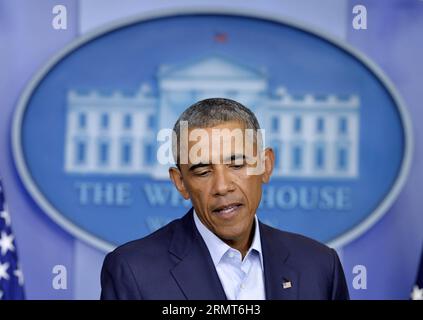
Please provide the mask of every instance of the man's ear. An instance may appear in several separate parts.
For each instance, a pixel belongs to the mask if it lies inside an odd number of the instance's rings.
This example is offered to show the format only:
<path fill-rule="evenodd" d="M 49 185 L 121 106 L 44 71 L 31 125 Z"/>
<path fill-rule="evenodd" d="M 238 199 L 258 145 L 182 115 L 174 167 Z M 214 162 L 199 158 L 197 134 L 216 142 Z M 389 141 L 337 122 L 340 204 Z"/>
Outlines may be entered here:
<path fill-rule="evenodd" d="M 264 152 L 264 157 L 265 157 L 264 161 L 265 163 L 264 172 L 262 175 L 262 182 L 264 183 L 268 183 L 270 180 L 271 175 L 273 171 L 275 158 L 274 152 L 272 148 L 266 148 Z"/>
<path fill-rule="evenodd" d="M 171 167 L 170 169 L 169 167 L 169 176 L 176 188 L 186 201 L 190 198 L 187 190 L 184 183 L 183 179 L 182 174 L 179 168 L 175 167 Z"/>

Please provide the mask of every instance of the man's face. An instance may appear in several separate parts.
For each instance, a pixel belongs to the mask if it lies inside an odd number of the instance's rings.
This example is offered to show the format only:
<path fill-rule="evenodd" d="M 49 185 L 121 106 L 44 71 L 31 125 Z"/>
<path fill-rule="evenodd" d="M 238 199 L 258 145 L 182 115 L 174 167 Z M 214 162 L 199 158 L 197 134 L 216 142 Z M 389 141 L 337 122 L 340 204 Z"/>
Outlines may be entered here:
<path fill-rule="evenodd" d="M 248 243 L 256 211 L 262 195 L 262 184 L 268 182 L 273 168 L 274 157 L 272 149 L 265 149 L 264 171 L 259 174 L 252 174 L 248 169 L 257 166 L 257 164 L 247 164 L 246 144 L 250 143 L 257 154 L 256 141 L 245 141 L 244 136 L 240 140 L 225 134 L 221 144 L 216 144 L 213 135 L 217 130 L 235 130 L 244 133 L 244 126 L 238 122 L 226 122 L 215 127 L 202 129 L 203 137 L 196 141 L 188 141 L 188 150 L 181 150 L 181 152 L 191 151 L 188 160 L 188 164 L 180 164 L 180 169 L 170 168 L 170 176 L 176 187 L 185 199 L 191 200 L 199 218 L 205 226 L 220 238 L 227 243 Z M 192 152 L 200 149 L 209 151 L 204 153 Z M 225 138 L 231 147 L 225 146 Z M 193 130 L 199 130 L 194 128 L 189 130 L 190 135 Z"/>

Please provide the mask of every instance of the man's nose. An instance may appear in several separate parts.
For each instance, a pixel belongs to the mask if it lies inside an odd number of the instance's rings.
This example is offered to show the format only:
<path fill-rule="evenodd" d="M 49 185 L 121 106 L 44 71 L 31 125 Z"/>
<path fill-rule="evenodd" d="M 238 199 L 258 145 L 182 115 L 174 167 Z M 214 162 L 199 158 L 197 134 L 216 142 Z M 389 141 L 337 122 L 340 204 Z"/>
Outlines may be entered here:
<path fill-rule="evenodd" d="M 224 195 L 225 195 L 229 192 L 233 191 L 235 188 L 231 175 L 224 168 L 220 168 L 216 170 L 215 171 L 213 185 L 213 195 L 219 196 Z"/>

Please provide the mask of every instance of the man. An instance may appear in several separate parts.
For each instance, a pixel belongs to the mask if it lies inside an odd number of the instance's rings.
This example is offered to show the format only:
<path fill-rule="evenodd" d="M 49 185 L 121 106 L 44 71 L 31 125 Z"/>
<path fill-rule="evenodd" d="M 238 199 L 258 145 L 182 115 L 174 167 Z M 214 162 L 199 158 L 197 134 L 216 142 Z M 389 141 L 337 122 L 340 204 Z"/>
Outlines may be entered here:
<path fill-rule="evenodd" d="M 274 163 L 274 153 L 269 147 L 263 150 L 258 121 L 251 111 L 239 103 L 229 99 L 216 98 L 199 101 L 183 112 L 174 127 L 173 151 L 177 166 L 169 169 L 170 178 L 181 195 L 192 202 L 193 208 L 183 217 L 170 223 L 147 237 L 124 245 L 107 255 L 102 270 L 102 299 L 316 299 L 349 299 L 348 291 L 342 267 L 335 251 L 315 241 L 302 236 L 274 229 L 260 222 L 256 216 L 262 193 L 262 185 L 270 180 Z M 188 128 L 188 132 L 183 132 L 182 127 Z"/>

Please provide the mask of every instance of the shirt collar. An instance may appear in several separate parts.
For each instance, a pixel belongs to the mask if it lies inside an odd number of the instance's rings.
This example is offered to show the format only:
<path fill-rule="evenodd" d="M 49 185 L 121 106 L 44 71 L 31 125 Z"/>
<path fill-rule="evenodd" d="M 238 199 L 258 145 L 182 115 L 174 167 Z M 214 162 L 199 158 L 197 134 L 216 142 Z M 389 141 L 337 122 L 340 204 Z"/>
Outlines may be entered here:
<path fill-rule="evenodd" d="M 218 265 L 223 256 L 231 247 L 224 242 L 211 231 L 202 223 L 194 208 L 193 213 L 195 225 L 200 234 L 205 242 L 209 251 L 215 267 Z M 251 246 L 248 251 L 246 257 L 247 257 L 253 249 L 259 254 L 262 270 L 264 270 L 263 265 L 262 249 L 261 244 L 260 230 L 257 216 L 255 214 L 255 228 L 254 237 Z"/>

